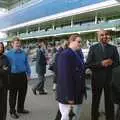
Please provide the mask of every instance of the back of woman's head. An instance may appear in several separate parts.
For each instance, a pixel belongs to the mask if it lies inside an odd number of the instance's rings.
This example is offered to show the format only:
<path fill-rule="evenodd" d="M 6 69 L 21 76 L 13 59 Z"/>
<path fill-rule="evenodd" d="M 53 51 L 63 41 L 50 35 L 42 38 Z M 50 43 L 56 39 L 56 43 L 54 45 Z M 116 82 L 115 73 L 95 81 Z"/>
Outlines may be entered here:
<path fill-rule="evenodd" d="M 63 43 L 63 47 L 64 49 L 68 48 L 68 40 L 65 40 Z"/>

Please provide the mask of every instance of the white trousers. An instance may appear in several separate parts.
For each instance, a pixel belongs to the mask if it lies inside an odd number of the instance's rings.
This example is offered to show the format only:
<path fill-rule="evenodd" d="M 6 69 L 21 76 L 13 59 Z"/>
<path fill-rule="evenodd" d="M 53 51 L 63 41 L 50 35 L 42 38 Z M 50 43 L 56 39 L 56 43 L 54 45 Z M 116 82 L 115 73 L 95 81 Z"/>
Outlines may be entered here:
<path fill-rule="evenodd" d="M 59 103 L 59 109 L 61 113 L 62 117 L 61 116 L 61 120 L 69 120 L 69 113 L 71 105 Z M 72 105 L 73 107 L 73 112 L 75 113 L 75 117 L 74 115 L 73 120 L 80 120 L 81 104 L 77 104 L 79 105 Z"/>

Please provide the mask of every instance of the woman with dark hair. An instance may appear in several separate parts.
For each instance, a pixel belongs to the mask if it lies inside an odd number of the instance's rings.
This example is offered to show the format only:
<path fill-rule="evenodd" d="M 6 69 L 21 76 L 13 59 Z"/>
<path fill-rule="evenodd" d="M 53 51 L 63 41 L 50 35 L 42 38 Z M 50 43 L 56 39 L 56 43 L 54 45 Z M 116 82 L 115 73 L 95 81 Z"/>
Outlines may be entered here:
<path fill-rule="evenodd" d="M 6 120 L 7 105 L 7 94 L 8 80 L 8 76 L 10 68 L 9 62 L 7 58 L 4 54 L 4 46 L 2 42 L 0 42 L 0 120 Z"/>

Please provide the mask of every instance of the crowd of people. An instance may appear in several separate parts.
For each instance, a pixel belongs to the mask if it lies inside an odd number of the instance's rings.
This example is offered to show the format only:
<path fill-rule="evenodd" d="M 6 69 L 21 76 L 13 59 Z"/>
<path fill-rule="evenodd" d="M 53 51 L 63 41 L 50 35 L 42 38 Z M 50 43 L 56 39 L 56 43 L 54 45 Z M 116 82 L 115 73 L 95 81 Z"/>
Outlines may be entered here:
<path fill-rule="evenodd" d="M 78 34 L 73 34 L 66 40 L 62 43 L 58 43 L 54 49 L 54 53 L 51 62 L 49 62 L 49 69 L 54 72 L 54 77 L 53 82 L 54 88 L 52 89 L 56 90 L 56 99 L 58 102 L 58 111 L 55 120 L 80 120 L 80 114 L 82 110 L 82 104 L 85 96 L 87 100 L 86 84 L 85 79 L 86 81 L 86 76 L 85 72 L 87 68 L 91 69 L 92 73 L 91 81 L 92 93 L 91 116 L 91 120 L 98 120 L 100 115 L 99 112 L 99 107 L 101 95 L 104 89 L 105 107 L 105 112 L 106 120 L 116 120 L 120 119 L 120 118 L 115 117 L 114 108 L 115 99 L 113 98 L 115 89 L 116 91 L 115 80 L 120 77 L 118 76 L 116 79 L 116 71 L 113 75 L 113 70 L 115 71 L 115 68 L 119 68 L 119 55 L 117 49 L 114 45 L 109 44 L 111 37 L 109 31 L 101 29 L 97 33 L 98 39 L 98 43 L 90 47 L 86 62 L 84 60 L 84 56 L 82 52 L 82 37 Z M 9 113 L 12 118 L 17 119 L 20 117 L 18 113 L 27 114 L 31 111 L 24 108 L 24 105 L 27 92 L 28 80 L 30 80 L 31 71 L 27 54 L 25 52 L 22 48 L 21 41 L 17 36 L 11 43 L 12 47 L 8 52 L 4 53 L 5 50 L 2 42 L 0 42 L 0 120 L 6 120 L 7 106 L 7 94 L 9 90 L 9 109 L 10 107 Z M 38 82 L 32 89 L 33 94 L 36 95 L 38 91 L 40 95 L 43 94 L 47 95 L 47 92 L 44 87 L 45 83 L 45 77 L 47 61 L 44 41 L 38 41 L 38 47 L 36 53 L 36 72 L 38 76 Z M 119 99 L 116 103 L 119 104 Z M 119 70 L 117 74 L 119 75 Z"/>

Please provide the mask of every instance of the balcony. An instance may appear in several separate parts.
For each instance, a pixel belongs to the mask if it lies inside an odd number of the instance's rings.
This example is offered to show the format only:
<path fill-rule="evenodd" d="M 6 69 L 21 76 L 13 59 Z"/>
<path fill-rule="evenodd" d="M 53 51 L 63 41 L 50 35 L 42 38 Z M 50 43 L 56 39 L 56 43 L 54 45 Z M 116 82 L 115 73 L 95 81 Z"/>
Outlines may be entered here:
<path fill-rule="evenodd" d="M 44 30 L 28 33 L 30 34 L 26 33 L 23 33 L 19 35 L 21 39 L 37 38 L 51 36 L 63 35 L 67 34 L 76 33 L 81 33 L 95 31 L 98 29 L 111 29 L 120 27 L 120 20 L 117 20 L 113 21 L 103 22 L 99 24 L 95 24 L 91 23 L 93 24 L 88 23 L 81 25 L 77 24 L 79 25 L 74 25 L 73 27 L 69 26 L 64 27 L 60 28 L 61 27 L 54 29 L 56 30 L 49 29 L 51 30 L 45 31 Z"/>

